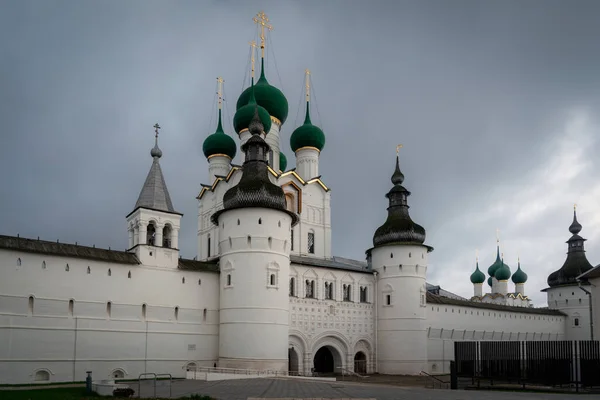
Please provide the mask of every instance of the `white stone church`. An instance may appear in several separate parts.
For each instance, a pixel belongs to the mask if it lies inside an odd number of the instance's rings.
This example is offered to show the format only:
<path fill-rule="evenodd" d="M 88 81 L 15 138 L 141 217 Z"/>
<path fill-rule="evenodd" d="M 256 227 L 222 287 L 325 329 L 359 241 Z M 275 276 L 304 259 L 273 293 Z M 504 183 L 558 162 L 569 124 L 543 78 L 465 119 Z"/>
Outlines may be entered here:
<path fill-rule="evenodd" d="M 428 254 L 434 249 L 426 243 L 426 231 L 409 217 L 408 195 L 397 157 L 394 170 L 390 159 L 391 182 L 387 215 L 381 209 L 381 223 L 363 260 L 353 260 L 332 255 L 331 192 L 319 170 L 319 161 L 325 146 L 325 133 L 310 121 L 310 96 L 307 82 L 306 121 L 287 138 L 295 155 L 295 168 L 288 169 L 285 155 L 280 152 L 281 130 L 288 115 L 288 104 L 283 92 L 268 83 L 262 57 L 260 76 L 238 97 L 234 125 L 239 143 L 222 130 L 220 104 L 217 130 L 204 141 L 210 179 L 198 195 L 198 248 L 195 260 L 181 259 L 177 245 L 182 215 L 172 203 L 160 165 L 162 153 L 158 145 L 158 125 L 150 170 L 132 211 L 126 217 L 129 239 L 128 252 L 11 236 L 0 236 L 0 384 L 82 381 L 90 370 L 96 379 L 137 377 L 143 372 L 168 373 L 182 378 L 190 368 L 209 367 L 286 371 L 305 375 L 345 372 L 393 374 L 448 373 L 455 340 L 573 340 L 590 338 L 589 299 L 576 277 L 592 269 L 585 255 L 580 225 L 574 216 L 565 264 L 548 278 L 548 308 L 533 308 L 524 290 L 527 277 L 519 265 L 514 274 L 502 259 L 499 247 L 496 260 L 484 274 L 477 265 L 471 277 L 475 295 L 467 299 L 427 283 Z M 243 154 L 243 165 L 231 163 L 239 149 Z"/>

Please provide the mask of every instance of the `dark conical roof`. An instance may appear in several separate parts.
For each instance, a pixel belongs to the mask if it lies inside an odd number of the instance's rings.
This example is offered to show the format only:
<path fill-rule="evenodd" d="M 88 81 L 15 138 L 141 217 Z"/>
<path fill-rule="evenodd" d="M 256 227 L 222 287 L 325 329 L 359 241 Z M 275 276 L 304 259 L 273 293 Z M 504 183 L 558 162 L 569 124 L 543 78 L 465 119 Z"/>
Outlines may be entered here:
<path fill-rule="evenodd" d="M 244 144 L 242 148 L 246 156 L 242 169 L 242 176 L 238 184 L 226 191 L 223 198 L 223 209 L 215 213 L 211 218 L 213 224 L 218 224 L 218 217 L 222 212 L 233 209 L 254 207 L 275 209 L 288 213 L 292 218 L 292 226 L 298 222 L 298 216 L 294 213 L 287 211 L 286 206 L 285 195 L 281 187 L 272 183 L 268 175 L 268 164 L 266 158 L 270 147 L 260 135 L 265 131 L 258 113 L 258 106 L 255 106 L 254 116 L 249 126 L 249 130 L 252 135 Z"/>
<path fill-rule="evenodd" d="M 423 244 L 425 240 L 426 234 L 425 229 L 411 219 L 408 210 L 407 198 L 411 193 L 400 184 L 403 182 L 404 177 L 399 168 L 399 160 L 397 156 L 395 170 L 391 179 L 394 186 L 386 195 L 389 200 L 388 217 L 384 224 L 377 229 L 374 235 L 373 242 L 374 246 L 378 246 L 395 243 L 404 244 Z"/>
<path fill-rule="evenodd" d="M 583 229 L 581 225 L 577 220 L 576 211 L 574 211 L 573 221 L 568 230 L 572 233 L 571 238 L 567 241 L 568 247 L 567 257 L 562 267 L 549 275 L 547 282 L 550 287 L 554 287 L 564 285 L 578 284 L 577 277 L 582 274 L 593 268 L 585 254 L 584 245 L 585 239 L 577 234 Z"/>
<path fill-rule="evenodd" d="M 139 196 L 134 209 L 140 208 L 141 207 L 165 212 L 176 213 L 173 206 L 160 165 L 159 160 L 162 156 L 162 152 L 158 146 L 157 139 L 158 133 L 157 133 L 154 147 L 151 151 L 151 156 L 154 158 L 150 169 Z"/>

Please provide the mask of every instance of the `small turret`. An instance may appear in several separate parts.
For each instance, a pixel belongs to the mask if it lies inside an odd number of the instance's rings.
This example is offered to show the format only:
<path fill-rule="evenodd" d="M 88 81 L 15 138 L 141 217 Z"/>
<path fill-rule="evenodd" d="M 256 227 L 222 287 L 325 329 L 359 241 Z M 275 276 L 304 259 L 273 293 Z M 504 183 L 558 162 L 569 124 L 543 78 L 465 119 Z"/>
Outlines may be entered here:
<path fill-rule="evenodd" d="M 525 297 L 525 295 L 524 285 L 527 281 L 528 277 L 526 273 L 521 269 L 520 260 L 520 258 L 518 258 L 518 267 L 514 274 L 512 276 L 512 280 L 515 285 L 515 293 L 518 293 Z"/>
<path fill-rule="evenodd" d="M 476 263 L 476 267 L 475 271 L 471 274 L 470 279 L 471 282 L 474 286 L 474 296 L 480 297 L 483 296 L 483 290 L 482 286 L 485 281 L 486 280 L 485 275 L 482 271 L 480 271 L 478 263 L 478 258 L 477 256 Z"/>

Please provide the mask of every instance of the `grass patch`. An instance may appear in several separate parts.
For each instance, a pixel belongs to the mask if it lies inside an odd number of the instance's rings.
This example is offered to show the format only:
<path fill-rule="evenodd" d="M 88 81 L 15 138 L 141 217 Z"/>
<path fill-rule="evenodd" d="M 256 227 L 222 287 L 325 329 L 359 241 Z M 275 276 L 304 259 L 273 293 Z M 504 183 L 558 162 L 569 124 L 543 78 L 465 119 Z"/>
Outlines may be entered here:
<path fill-rule="evenodd" d="M 0 399 L 5 400 L 97 400 L 104 399 L 108 400 L 113 399 L 122 399 L 124 398 L 106 397 L 95 395 L 87 395 L 85 392 L 85 388 L 49 388 L 51 389 L 23 390 L 8 390 L 4 391 L 0 390 Z M 197 395 L 192 395 L 187 397 L 183 397 L 180 399 L 199 400 L 216 400 L 209 396 Z M 137 399 L 137 392 L 135 396 Z M 160 399 L 153 399 L 156 400 L 162 400 Z"/>

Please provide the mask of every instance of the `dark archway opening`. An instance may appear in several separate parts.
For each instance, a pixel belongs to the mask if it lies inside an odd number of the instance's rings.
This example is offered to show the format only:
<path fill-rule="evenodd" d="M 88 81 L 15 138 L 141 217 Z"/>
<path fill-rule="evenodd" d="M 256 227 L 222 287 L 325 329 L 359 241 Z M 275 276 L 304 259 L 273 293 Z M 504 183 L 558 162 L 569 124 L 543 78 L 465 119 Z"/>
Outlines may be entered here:
<path fill-rule="evenodd" d="M 366 374 L 367 369 L 366 366 L 367 361 L 365 353 L 358 351 L 354 357 L 354 372 L 358 373 L 359 374 Z"/>
<path fill-rule="evenodd" d="M 294 348 L 289 348 L 288 353 L 288 371 L 290 375 L 297 375 L 298 373 L 299 366 L 298 355 Z"/>
<path fill-rule="evenodd" d="M 314 357 L 314 371 L 321 374 L 334 373 L 334 358 L 332 353 L 330 349 L 326 347 L 321 347 L 316 353 Z"/>

